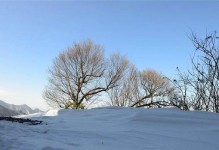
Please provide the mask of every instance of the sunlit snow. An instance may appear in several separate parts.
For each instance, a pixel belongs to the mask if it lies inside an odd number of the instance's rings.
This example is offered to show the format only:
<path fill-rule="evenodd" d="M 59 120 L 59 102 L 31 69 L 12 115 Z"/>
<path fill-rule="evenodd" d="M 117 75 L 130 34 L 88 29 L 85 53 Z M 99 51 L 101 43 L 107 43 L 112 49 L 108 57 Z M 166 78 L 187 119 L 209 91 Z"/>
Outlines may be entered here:
<path fill-rule="evenodd" d="M 108 108 L 102 108 L 87 110 L 51 110 L 45 113 L 28 116 L 22 116 L 44 121 L 43 125 L 32 126 L 23 124 L 0 121 L 0 149 L 3 150 L 80 150 L 215 150 L 219 148 L 219 115 L 214 113 L 204 112 L 188 112 L 182 111 L 176 108 L 150 109 L 124 108 L 110 107 Z"/>

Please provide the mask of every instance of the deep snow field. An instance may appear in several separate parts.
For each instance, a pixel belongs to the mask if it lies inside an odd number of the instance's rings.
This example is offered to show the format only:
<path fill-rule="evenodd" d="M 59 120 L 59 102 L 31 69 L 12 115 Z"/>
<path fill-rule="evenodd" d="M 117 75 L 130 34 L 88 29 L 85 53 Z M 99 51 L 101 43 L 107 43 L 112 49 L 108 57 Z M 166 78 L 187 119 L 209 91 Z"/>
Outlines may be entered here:
<path fill-rule="evenodd" d="M 146 109 L 109 107 L 107 108 L 99 108 L 87 110 L 51 110 L 45 113 L 26 116 L 21 116 L 23 117 L 41 120 L 45 122 L 46 124 L 34 126 L 4 121 L 0 121 L 0 150 L 215 150 L 219 149 L 219 114 L 204 112 L 188 112 L 182 111 L 176 108 Z"/>

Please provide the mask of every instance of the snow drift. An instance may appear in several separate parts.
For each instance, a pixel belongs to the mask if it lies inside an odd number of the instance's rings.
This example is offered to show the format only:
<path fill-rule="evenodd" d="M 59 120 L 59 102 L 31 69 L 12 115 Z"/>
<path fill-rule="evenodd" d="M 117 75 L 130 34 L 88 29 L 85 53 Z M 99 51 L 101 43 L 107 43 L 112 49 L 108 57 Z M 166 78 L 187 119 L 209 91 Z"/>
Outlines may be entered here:
<path fill-rule="evenodd" d="M 87 110 L 51 110 L 34 118 L 34 115 L 28 117 L 46 122 L 48 125 L 43 125 L 31 126 L 3 121 L 0 122 L 0 146 L 1 150 L 13 149 L 20 150 L 92 150 L 171 150 L 197 150 L 214 150 L 219 148 L 219 118 L 218 114 L 206 112 L 187 112 L 179 110 L 175 108 L 151 109 L 150 110 L 146 109 L 108 107 L 110 108 L 103 108 Z"/>

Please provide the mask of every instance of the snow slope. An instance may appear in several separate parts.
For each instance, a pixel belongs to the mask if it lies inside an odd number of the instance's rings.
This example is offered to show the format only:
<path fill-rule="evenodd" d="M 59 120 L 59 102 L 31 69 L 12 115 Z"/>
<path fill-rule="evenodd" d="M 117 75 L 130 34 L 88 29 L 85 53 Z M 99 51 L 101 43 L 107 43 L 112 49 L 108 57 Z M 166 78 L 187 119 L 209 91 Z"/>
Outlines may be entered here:
<path fill-rule="evenodd" d="M 102 108 L 87 110 L 81 110 L 77 111 L 73 110 L 52 110 L 47 113 L 28 116 L 34 119 L 42 120 L 48 124 L 31 126 L 16 123 L 12 123 L 4 121 L 0 121 L 0 150 L 6 150 L 10 149 L 15 150 L 215 150 L 219 148 L 219 114 L 204 112 L 185 112 L 174 108 L 152 109 L 122 108 L 111 107 L 107 108 Z"/>

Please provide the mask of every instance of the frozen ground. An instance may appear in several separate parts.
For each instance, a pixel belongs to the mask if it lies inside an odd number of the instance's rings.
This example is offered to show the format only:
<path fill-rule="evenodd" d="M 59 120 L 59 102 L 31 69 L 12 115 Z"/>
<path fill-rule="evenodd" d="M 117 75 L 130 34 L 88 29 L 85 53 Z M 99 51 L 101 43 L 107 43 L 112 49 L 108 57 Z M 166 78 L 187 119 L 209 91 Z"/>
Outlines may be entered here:
<path fill-rule="evenodd" d="M 112 107 L 108 108 L 101 108 L 97 109 L 73 111 L 74 110 L 52 110 L 44 114 L 27 116 L 28 117 L 44 121 L 48 124 L 32 126 L 15 123 L 0 121 L 0 149 L 3 150 L 215 150 L 219 148 L 219 114 L 203 112 L 187 112 L 181 111 L 175 108 L 153 109 L 119 108 Z"/>

